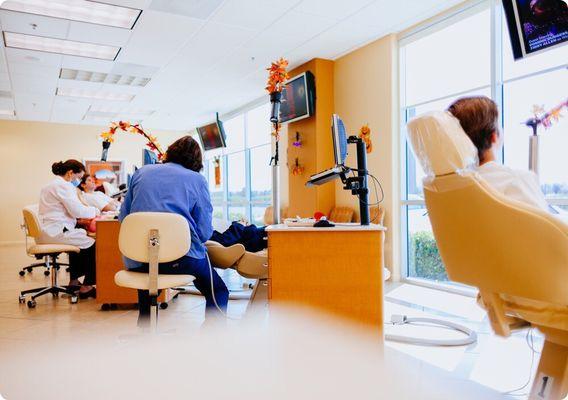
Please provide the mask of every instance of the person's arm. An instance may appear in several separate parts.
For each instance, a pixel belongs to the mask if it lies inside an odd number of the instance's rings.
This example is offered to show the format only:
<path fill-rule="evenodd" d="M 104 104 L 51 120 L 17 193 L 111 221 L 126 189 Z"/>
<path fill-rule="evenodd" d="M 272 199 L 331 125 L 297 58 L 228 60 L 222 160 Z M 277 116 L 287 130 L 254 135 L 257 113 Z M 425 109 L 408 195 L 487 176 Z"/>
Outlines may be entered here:
<path fill-rule="evenodd" d="M 204 178 L 200 176 L 198 199 L 191 213 L 196 223 L 196 233 L 203 244 L 208 240 L 209 240 L 213 233 L 212 218 L 213 207 L 211 203 L 209 191 L 207 183 Z"/>
<path fill-rule="evenodd" d="M 98 209 L 94 207 L 86 206 L 80 201 L 78 197 L 75 189 L 71 187 L 67 188 L 63 186 L 59 186 L 56 190 L 57 196 L 68 212 L 72 217 L 79 219 L 85 218 L 90 219 L 94 218 L 98 215 L 101 215 Z"/>

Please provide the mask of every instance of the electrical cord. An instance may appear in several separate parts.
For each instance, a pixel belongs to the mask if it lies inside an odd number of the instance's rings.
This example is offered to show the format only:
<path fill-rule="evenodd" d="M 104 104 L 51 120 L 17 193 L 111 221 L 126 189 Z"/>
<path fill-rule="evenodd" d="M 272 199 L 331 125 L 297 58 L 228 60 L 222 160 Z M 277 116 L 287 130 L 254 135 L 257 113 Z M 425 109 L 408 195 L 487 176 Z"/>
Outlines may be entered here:
<path fill-rule="evenodd" d="M 463 346 L 472 344 L 477 341 L 477 335 L 475 331 L 459 324 L 448 321 L 429 318 L 410 318 L 404 315 L 395 315 L 397 314 L 391 316 L 391 323 L 394 325 L 399 325 L 421 323 L 448 328 L 461 332 L 467 335 L 467 337 L 456 339 L 429 339 L 406 336 L 389 334 L 385 334 L 385 340 L 416 345 L 429 346 Z"/>
<path fill-rule="evenodd" d="M 208 254 L 206 251 L 206 256 L 208 264 L 210 275 L 210 281 L 211 295 L 215 306 L 218 310 L 225 318 L 233 320 L 240 320 L 240 318 L 236 318 L 228 316 L 228 314 L 224 311 L 221 308 L 218 304 L 217 300 L 215 296 L 213 277 L 213 268 Z"/>
<path fill-rule="evenodd" d="M 516 389 L 511 390 L 503 393 L 504 395 L 508 395 L 516 397 L 527 396 L 530 394 L 526 392 L 524 393 L 514 393 L 524 389 L 528 387 L 531 382 L 532 375 L 532 371 L 534 366 L 535 354 L 541 354 L 534 349 L 533 327 L 528 329 L 527 334 L 525 338 L 527 344 L 531 351 L 531 362 L 529 370 L 528 378 L 524 385 Z"/>

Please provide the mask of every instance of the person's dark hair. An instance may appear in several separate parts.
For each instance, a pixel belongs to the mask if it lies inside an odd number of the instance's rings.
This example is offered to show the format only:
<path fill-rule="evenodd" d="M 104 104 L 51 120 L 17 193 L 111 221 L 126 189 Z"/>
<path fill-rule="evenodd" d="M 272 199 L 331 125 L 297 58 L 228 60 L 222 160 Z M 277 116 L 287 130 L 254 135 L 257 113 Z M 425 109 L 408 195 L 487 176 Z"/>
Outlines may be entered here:
<path fill-rule="evenodd" d="M 165 157 L 164 162 L 172 162 L 183 166 L 188 169 L 198 172 L 203 169 L 202 156 L 201 150 L 197 141 L 188 135 L 177 140 L 168 147 Z"/>
<path fill-rule="evenodd" d="M 484 161 L 485 152 L 491 148 L 492 144 L 492 135 L 495 131 L 499 135 L 498 124 L 498 109 L 496 103 L 487 97 L 482 96 L 476 97 L 467 97 L 459 99 L 449 106 L 448 111 L 458 119 L 462 127 L 477 148 L 480 164 Z"/>
<path fill-rule="evenodd" d="M 70 170 L 74 173 L 86 172 L 85 166 L 81 162 L 71 159 L 64 162 L 60 161 L 52 164 L 52 173 L 58 176 L 62 176 L 66 174 Z"/>
<path fill-rule="evenodd" d="M 89 174 L 84 174 L 82 178 L 81 179 L 79 186 L 79 189 L 84 192 L 85 190 L 83 186 L 84 185 L 86 184 L 86 180 L 92 175 Z"/>

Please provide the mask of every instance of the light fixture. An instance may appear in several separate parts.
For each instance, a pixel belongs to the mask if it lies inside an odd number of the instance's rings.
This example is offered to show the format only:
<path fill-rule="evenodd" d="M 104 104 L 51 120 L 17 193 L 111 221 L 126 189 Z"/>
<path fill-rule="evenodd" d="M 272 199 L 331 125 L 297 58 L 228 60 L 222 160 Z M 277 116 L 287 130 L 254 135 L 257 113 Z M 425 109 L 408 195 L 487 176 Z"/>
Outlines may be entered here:
<path fill-rule="evenodd" d="M 109 26 L 121 28 L 132 29 L 143 10 L 86 0 L 7 0 L 2 3 L 0 9 L 46 16 L 89 23 Z"/>
<path fill-rule="evenodd" d="M 125 93 L 119 93 L 107 92 L 96 90 L 91 90 L 75 88 L 57 88 L 56 95 L 60 96 L 64 96 L 84 98 L 94 99 L 98 100 L 117 101 L 131 101 L 135 96 L 131 94 Z"/>
<path fill-rule="evenodd" d="M 150 116 L 154 114 L 155 110 L 147 110 L 130 107 L 126 107 L 114 104 L 92 104 L 85 114 L 84 119 L 102 118 L 115 119 L 142 119 Z"/>
<path fill-rule="evenodd" d="M 0 109 L 0 116 L 11 116 L 11 117 L 15 116 L 15 111 L 13 110 L 4 109 Z"/>
<path fill-rule="evenodd" d="M 113 61 L 120 51 L 120 47 L 81 42 L 31 35 L 9 32 L 3 32 L 5 46 L 14 48 L 39 51 L 76 56 L 109 60 Z"/>
<path fill-rule="evenodd" d="M 60 71 L 60 79 L 74 80 L 79 81 L 84 81 L 98 83 L 114 84 L 132 86 L 144 87 L 150 80 L 150 78 L 127 75 L 116 74 L 96 72 L 63 68 Z"/>

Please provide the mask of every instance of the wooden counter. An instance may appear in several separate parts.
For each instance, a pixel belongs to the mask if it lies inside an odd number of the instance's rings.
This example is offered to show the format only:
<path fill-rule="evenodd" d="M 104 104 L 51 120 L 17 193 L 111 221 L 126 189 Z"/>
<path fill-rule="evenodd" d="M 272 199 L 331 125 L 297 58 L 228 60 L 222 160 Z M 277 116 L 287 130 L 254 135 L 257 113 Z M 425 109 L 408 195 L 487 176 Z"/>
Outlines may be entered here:
<path fill-rule="evenodd" d="M 370 326 L 382 335 L 383 331 L 383 248 L 385 229 L 379 225 L 361 226 L 352 224 L 339 226 L 333 228 L 289 227 L 281 224 L 267 227 L 268 239 L 269 273 L 268 294 L 270 302 L 294 303 L 311 306 L 327 313 Z"/>

